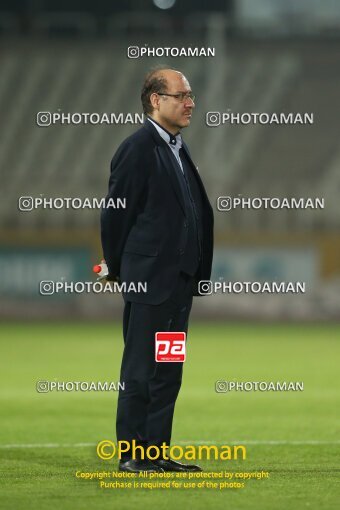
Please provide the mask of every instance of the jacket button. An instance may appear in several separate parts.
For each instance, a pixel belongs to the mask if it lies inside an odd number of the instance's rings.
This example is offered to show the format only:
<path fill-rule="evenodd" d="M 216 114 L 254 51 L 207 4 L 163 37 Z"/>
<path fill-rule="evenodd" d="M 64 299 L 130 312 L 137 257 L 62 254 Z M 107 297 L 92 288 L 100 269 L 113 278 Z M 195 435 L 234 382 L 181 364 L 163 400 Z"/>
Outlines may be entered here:
<path fill-rule="evenodd" d="M 184 228 L 188 228 L 188 224 L 185 220 L 183 224 Z"/>
<path fill-rule="evenodd" d="M 179 249 L 180 256 L 181 255 L 185 254 L 184 253 L 184 249 L 180 248 L 182 249 Z"/>

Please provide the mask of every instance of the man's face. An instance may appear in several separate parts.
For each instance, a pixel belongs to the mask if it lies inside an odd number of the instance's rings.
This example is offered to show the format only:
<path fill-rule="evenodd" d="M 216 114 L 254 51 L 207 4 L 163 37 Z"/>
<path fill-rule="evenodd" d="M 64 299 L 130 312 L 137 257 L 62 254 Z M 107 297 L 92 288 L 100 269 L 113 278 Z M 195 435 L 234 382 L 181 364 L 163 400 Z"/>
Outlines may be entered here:
<path fill-rule="evenodd" d="M 167 96 L 158 94 L 154 105 L 155 109 L 152 115 L 162 125 L 171 132 L 177 132 L 181 129 L 190 125 L 192 111 L 195 106 L 193 100 L 187 97 L 182 100 L 178 97 Z M 174 95 L 184 93 L 184 94 L 192 92 L 188 81 L 181 73 L 171 70 L 167 70 L 163 73 L 167 81 L 167 87 L 164 93 Z"/>

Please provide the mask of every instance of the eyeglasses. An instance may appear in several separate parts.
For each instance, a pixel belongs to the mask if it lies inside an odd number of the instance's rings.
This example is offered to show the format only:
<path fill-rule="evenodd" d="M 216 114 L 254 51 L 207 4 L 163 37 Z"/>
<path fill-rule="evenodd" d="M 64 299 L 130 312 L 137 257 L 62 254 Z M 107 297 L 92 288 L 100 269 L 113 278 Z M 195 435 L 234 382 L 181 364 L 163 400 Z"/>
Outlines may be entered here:
<path fill-rule="evenodd" d="M 188 93 L 180 92 L 182 93 L 173 94 L 161 93 L 157 93 L 158 95 L 165 96 L 174 97 L 180 101 L 180 102 L 184 102 L 186 100 L 190 98 L 193 102 L 195 101 L 195 97 L 196 97 L 192 92 Z"/>

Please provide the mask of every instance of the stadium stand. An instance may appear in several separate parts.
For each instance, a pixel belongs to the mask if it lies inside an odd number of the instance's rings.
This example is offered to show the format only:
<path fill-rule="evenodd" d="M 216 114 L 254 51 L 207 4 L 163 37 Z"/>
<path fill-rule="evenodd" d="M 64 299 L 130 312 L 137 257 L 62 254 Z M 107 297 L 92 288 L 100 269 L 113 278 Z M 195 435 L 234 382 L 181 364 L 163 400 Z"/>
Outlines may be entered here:
<path fill-rule="evenodd" d="M 340 112 L 336 98 L 340 83 L 340 74 L 336 70 L 337 56 L 331 45 L 326 45 L 312 56 L 302 43 L 290 44 L 289 51 L 278 43 L 272 47 L 234 42 L 224 49 L 225 57 L 219 66 L 197 59 L 165 59 L 165 63 L 183 70 L 190 80 L 197 97 L 196 108 L 191 127 L 183 132 L 213 200 L 220 195 L 251 197 L 275 196 L 282 197 L 332 197 L 339 184 L 339 157 L 336 124 Z M 4 45 L 0 58 L 2 77 L 0 85 L 0 107 L 5 129 L 0 140 L 0 166 L 8 187 L 0 206 L 3 227 L 14 225 L 34 227 L 44 225 L 63 227 L 70 222 L 79 228 L 97 225 L 97 214 L 90 210 L 71 215 L 65 210 L 59 212 L 35 210 L 28 215 L 12 215 L 12 205 L 20 195 L 75 196 L 81 179 L 84 196 L 99 197 L 105 194 L 111 157 L 122 140 L 140 126 L 127 123 L 123 125 L 65 125 L 57 124 L 42 128 L 36 125 L 36 114 L 42 111 L 66 113 L 103 112 L 142 114 L 139 96 L 143 75 L 155 63 L 141 59 L 133 64 L 124 56 L 129 42 L 122 40 L 119 47 L 109 42 L 66 42 L 48 41 L 26 44 L 19 41 Z M 296 216 L 294 222 L 288 220 L 286 214 L 268 215 L 261 211 L 241 215 L 236 211 L 230 211 L 230 227 L 236 229 L 263 228 L 312 230 L 320 226 L 332 228 L 339 225 L 339 219 L 333 206 L 321 215 L 318 210 Z M 232 112 L 305 112 L 314 114 L 314 124 L 289 126 L 224 124 L 218 127 L 207 127 L 205 117 L 207 111 Z M 222 225 L 217 214 L 217 227 Z"/>

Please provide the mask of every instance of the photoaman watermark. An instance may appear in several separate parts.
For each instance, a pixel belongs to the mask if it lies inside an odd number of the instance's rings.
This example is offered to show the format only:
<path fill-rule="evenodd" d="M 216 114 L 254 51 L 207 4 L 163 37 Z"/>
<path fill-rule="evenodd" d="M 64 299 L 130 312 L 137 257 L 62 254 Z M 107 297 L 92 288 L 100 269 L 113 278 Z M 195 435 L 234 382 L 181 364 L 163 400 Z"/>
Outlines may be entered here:
<path fill-rule="evenodd" d="M 96 449 L 98 457 L 104 460 L 110 460 L 116 456 L 120 460 L 123 454 L 128 454 L 133 459 L 139 459 L 143 460 L 147 458 L 151 461 L 161 458 L 166 460 L 170 459 L 177 460 L 183 459 L 188 460 L 246 460 L 246 447 L 243 445 L 218 445 L 187 445 L 183 446 L 175 445 L 170 446 L 164 442 L 160 446 L 154 445 L 150 445 L 146 447 L 137 444 L 136 440 L 128 441 L 118 441 L 117 444 L 110 440 L 104 440 L 99 442 Z"/>

